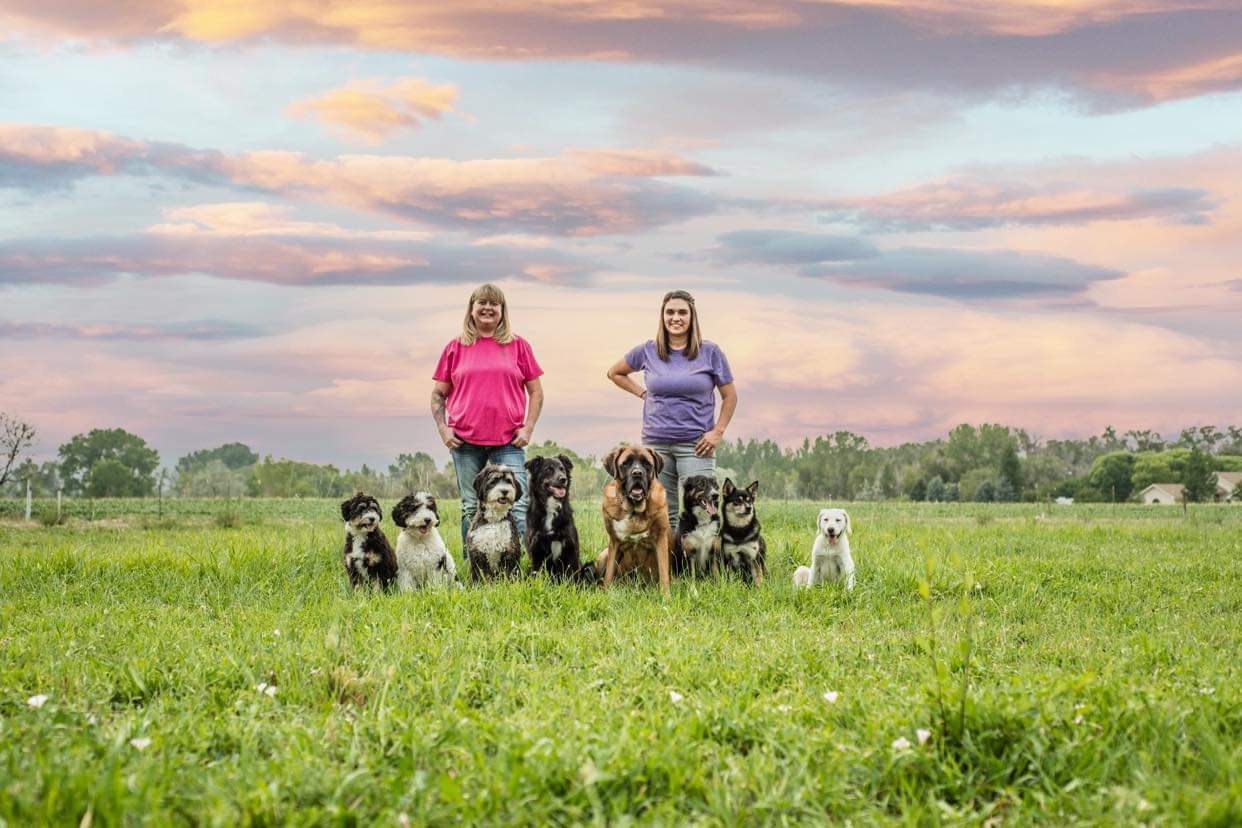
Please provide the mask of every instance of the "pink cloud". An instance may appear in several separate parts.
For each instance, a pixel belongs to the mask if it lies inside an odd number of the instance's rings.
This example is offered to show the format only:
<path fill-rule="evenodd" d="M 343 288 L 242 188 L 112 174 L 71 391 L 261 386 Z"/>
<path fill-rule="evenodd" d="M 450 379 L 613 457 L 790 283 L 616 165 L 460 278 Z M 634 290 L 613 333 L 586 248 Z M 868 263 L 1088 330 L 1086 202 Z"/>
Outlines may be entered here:
<path fill-rule="evenodd" d="M 1242 14 L 1232 0 L 1032 0 L 998 3 L 981 0 L 835 0 L 729 0 L 723 3 L 590 0 L 575 2 L 477 0 L 450 4 L 407 3 L 396 0 L 347 0 L 326 5 L 279 2 L 242 6 L 231 0 L 155 0 L 149 3 L 103 4 L 78 0 L 48 5 L 18 1 L 0 11 L 0 20 L 10 31 L 112 42 L 176 39 L 208 44 L 282 42 L 436 54 L 487 60 L 575 59 L 675 63 L 805 76 L 864 89 L 911 89 L 987 95 L 1044 88 L 1075 90 L 1105 106 L 1133 105 L 1239 86 L 1236 33 Z"/>
<path fill-rule="evenodd" d="M 431 225 L 578 236 L 631 233 L 712 212 L 717 206 L 707 195 L 658 180 L 665 177 L 706 176 L 715 171 L 675 155 L 644 150 L 575 150 L 558 157 L 468 160 L 400 156 L 346 155 L 322 161 L 289 151 L 262 151 L 232 154 L 198 150 L 174 144 L 150 144 L 101 132 L 9 124 L 0 134 L 0 185 L 37 188 L 93 175 L 156 173 L 203 183 L 230 184 L 295 198 L 317 199 L 391 215 Z"/>
<path fill-rule="evenodd" d="M 434 85 L 420 78 L 406 77 L 388 81 L 373 79 L 355 80 L 316 97 L 292 103 L 287 111 L 296 117 L 313 119 L 340 128 L 371 143 L 379 143 L 397 131 L 417 128 L 428 120 L 435 120 L 451 110 L 457 97 L 457 88 L 452 85 Z"/>

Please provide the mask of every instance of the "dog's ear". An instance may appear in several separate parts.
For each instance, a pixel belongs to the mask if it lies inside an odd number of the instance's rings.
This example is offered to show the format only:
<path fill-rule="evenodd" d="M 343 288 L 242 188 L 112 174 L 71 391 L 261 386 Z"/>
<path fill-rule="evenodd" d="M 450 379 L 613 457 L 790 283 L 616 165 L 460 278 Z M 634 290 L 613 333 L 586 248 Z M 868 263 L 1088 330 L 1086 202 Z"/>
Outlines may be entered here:
<path fill-rule="evenodd" d="M 755 480 L 751 484 L 747 486 L 746 490 L 753 499 L 757 494 L 759 486 L 759 481 Z"/>
<path fill-rule="evenodd" d="M 646 449 L 649 453 L 653 461 L 655 474 L 659 475 L 663 468 L 664 462 L 660 454 L 650 449 Z"/>
<path fill-rule="evenodd" d="M 572 481 L 573 465 L 572 460 L 566 454 L 560 454 L 558 458 L 565 470 L 567 477 Z"/>
<path fill-rule="evenodd" d="M 524 488 L 516 473 L 513 473 L 513 483 L 515 487 L 515 492 L 514 501 L 515 503 L 523 498 Z"/>
<path fill-rule="evenodd" d="M 533 457 L 525 462 L 524 466 L 529 474 L 535 474 L 538 466 L 542 458 L 538 457 Z"/>
<path fill-rule="evenodd" d="M 725 497 L 729 496 L 735 491 L 735 487 L 731 479 L 732 478 L 726 478 L 723 487 L 722 492 Z"/>
<path fill-rule="evenodd" d="M 350 506 L 352 502 L 352 498 L 341 503 L 340 508 L 342 519 L 347 521 L 349 518 Z"/>
<path fill-rule="evenodd" d="M 602 464 L 604 468 L 612 478 L 618 477 L 617 459 L 623 448 L 621 445 L 611 450 L 605 457 Z"/>
<path fill-rule="evenodd" d="M 438 516 L 438 509 L 436 501 L 434 496 L 428 495 L 426 499 L 426 503 L 433 513 L 434 513 Z"/>
<path fill-rule="evenodd" d="M 403 521 L 405 500 L 404 498 L 391 509 L 390 517 L 393 523 L 399 527 L 403 527 Z"/>
<path fill-rule="evenodd" d="M 847 535 L 851 534 L 852 526 L 851 519 L 849 513 L 842 510 L 845 518 L 845 534 Z"/>
<path fill-rule="evenodd" d="M 484 465 L 476 474 L 473 481 L 473 486 L 477 499 L 481 502 L 485 500 L 485 484 L 490 471 L 488 465 Z"/>

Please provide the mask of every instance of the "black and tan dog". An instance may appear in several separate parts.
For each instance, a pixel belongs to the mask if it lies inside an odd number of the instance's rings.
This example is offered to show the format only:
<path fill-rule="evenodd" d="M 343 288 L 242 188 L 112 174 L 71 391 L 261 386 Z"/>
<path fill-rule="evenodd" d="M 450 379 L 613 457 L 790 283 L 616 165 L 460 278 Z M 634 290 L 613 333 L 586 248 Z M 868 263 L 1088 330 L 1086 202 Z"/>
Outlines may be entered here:
<path fill-rule="evenodd" d="M 346 534 L 343 551 L 343 561 L 351 586 L 376 585 L 387 591 L 397 576 L 397 562 L 395 552 L 380 527 L 382 512 L 376 499 L 359 491 L 355 496 L 343 502 L 340 507 Z"/>
<path fill-rule="evenodd" d="M 465 555 L 470 567 L 471 581 L 489 580 L 501 576 L 511 577 L 518 574 L 521 555 L 521 543 L 516 522 L 511 510 L 513 506 L 522 496 L 522 488 L 513 470 L 497 464 L 486 464 L 477 474 L 473 482 L 478 504 L 466 536 Z"/>
<path fill-rule="evenodd" d="M 755 508 L 755 499 L 758 488 L 758 480 L 743 489 L 735 487 L 731 479 L 726 479 L 722 490 L 724 519 L 721 531 L 721 556 L 724 566 L 736 572 L 744 579 L 752 581 L 756 585 L 761 583 L 765 570 L 766 547 Z"/>
<path fill-rule="evenodd" d="M 525 543 L 531 564 L 531 573 L 546 572 L 550 578 L 557 580 L 595 581 L 594 565 L 583 567 L 580 560 L 579 538 L 569 497 L 572 474 L 572 460 L 565 454 L 554 458 L 536 457 L 526 462 L 530 491 L 529 504 L 526 522 Z"/>
<path fill-rule="evenodd" d="M 651 578 L 657 577 L 665 597 L 669 594 L 670 563 L 670 531 L 665 490 L 657 478 L 663 462 L 653 451 L 644 447 L 622 445 L 609 452 L 604 461 L 604 467 L 612 478 L 605 486 L 602 501 L 602 511 L 609 544 L 596 561 L 596 571 L 603 576 L 603 585 L 608 586 L 617 575 L 638 569 Z"/>
<path fill-rule="evenodd" d="M 720 542 L 721 521 L 718 507 L 719 489 L 713 476 L 695 475 L 686 479 L 683 485 L 682 506 L 671 556 L 672 571 L 674 575 L 688 575 L 695 577 L 719 574 Z"/>

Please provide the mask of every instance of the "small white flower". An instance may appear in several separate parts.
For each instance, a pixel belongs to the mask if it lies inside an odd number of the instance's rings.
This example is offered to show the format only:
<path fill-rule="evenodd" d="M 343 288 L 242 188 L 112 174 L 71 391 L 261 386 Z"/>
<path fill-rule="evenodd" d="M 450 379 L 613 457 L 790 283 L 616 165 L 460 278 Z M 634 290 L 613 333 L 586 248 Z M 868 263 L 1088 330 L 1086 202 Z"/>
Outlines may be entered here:
<path fill-rule="evenodd" d="M 38 694 L 32 696 L 27 699 L 28 706 L 35 709 L 39 709 L 47 702 L 49 697 L 44 694 Z"/>
<path fill-rule="evenodd" d="M 275 629 L 274 628 L 273 634 L 278 637 L 281 636 L 281 632 L 279 628 Z"/>
<path fill-rule="evenodd" d="M 823 699 L 830 704 L 835 704 L 837 701 L 839 695 L 838 691 L 826 691 L 823 695 Z"/>
<path fill-rule="evenodd" d="M 1084 718 L 1081 714 L 1077 714 L 1072 721 L 1073 724 L 1079 725 L 1084 722 Z"/>
<path fill-rule="evenodd" d="M 1215 693 L 1215 689 L 1211 687 L 1203 687 L 1198 690 L 1201 695 L 1211 695 Z"/>
<path fill-rule="evenodd" d="M 260 682 L 255 688 L 257 692 L 265 694 L 269 697 L 273 697 L 276 695 L 277 689 L 275 685 L 270 685 L 265 682 Z"/>
<path fill-rule="evenodd" d="M 98 724 L 98 717 L 93 713 L 87 715 L 87 722 L 92 725 Z"/>
<path fill-rule="evenodd" d="M 788 713 L 791 709 L 790 705 L 785 704 L 777 705 L 777 710 L 782 713 Z"/>
<path fill-rule="evenodd" d="M 151 739 L 146 737 L 138 737 L 129 740 L 129 744 L 136 749 L 142 751 L 151 745 Z"/>
<path fill-rule="evenodd" d="M 682 702 L 684 697 L 676 691 L 670 689 L 669 694 L 669 698 L 673 703 L 678 704 Z"/>
<path fill-rule="evenodd" d="M 931 734 L 929 730 L 920 728 L 916 730 L 916 737 L 919 744 L 922 745 L 926 743 L 930 737 Z"/>
<path fill-rule="evenodd" d="M 911 745 L 910 741 L 904 737 L 899 737 L 892 742 L 891 747 L 896 751 L 903 751 L 909 749 Z"/>

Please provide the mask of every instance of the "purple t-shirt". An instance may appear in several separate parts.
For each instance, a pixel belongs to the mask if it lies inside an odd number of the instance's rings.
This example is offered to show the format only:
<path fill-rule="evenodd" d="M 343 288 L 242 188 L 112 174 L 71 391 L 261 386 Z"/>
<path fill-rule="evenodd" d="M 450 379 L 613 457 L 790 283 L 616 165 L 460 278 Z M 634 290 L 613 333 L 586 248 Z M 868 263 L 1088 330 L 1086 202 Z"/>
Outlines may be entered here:
<path fill-rule="evenodd" d="M 643 371 L 647 393 L 644 400 L 642 440 L 648 443 L 682 443 L 696 441 L 715 425 L 715 388 L 732 382 L 733 378 L 726 358 L 718 346 L 709 341 L 702 341 L 696 359 L 687 360 L 682 350 L 670 350 L 668 362 L 659 359 L 653 339 L 631 349 L 625 356 L 625 361 L 634 371 Z"/>

